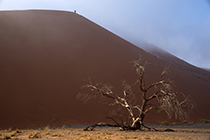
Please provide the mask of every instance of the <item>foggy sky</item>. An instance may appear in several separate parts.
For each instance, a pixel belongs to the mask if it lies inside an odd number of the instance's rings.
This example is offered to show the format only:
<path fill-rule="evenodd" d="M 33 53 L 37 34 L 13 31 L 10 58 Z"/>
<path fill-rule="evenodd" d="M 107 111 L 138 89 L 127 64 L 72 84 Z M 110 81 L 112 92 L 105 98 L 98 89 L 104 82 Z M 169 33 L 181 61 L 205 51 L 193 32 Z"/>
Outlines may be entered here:
<path fill-rule="evenodd" d="M 0 10 L 15 10 L 38 9 L 58 10 L 71 11 L 77 10 L 77 13 L 89 19 L 123 38 L 140 47 L 142 41 L 150 43 L 155 45 L 190 63 L 199 67 L 210 68 L 210 4 L 209 0 L 58 0 L 0 0 Z"/>

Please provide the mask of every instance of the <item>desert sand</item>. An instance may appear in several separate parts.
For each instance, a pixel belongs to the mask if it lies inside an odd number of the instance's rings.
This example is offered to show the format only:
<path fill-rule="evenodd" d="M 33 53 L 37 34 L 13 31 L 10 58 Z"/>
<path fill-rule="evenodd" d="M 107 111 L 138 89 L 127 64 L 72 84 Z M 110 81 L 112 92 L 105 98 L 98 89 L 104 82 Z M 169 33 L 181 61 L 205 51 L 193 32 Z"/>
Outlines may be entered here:
<path fill-rule="evenodd" d="M 49 125 L 54 126 L 86 124 L 90 124 L 107 120 L 103 118 L 109 114 L 110 108 L 104 103 L 99 103 L 98 100 L 92 100 L 86 104 L 76 98 L 78 93 L 83 92 L 80 87 L 86 83 L 85 79 L 91 78 L 93 82 L 100 82 L 113 84 L 115 93 L 122 94 L 122 83 L 125 78 L 128 83 L 134 83 L 137 79 L 137 74 L 131 62 L 139 58 L 139 54 L 146 61 L 150 63 L 146 68 L 147 79 L 146 84 L 149 84 L 158 80 L 162 71 L 165 67 L 169 66 L 169 73 L 165 76 L 174 82 L 174 90 L 182 92 L 192 97 L 197 106 L 193 113 L 190 117 L 190 121 L 199 121 L 202 119 L 210 119 L 210 92 L 210 80 L 204 77 L 209 77 L 209 72 L 203 73 L 203 69 L 196 68 L 196 75 L 185 68 L 192 70 L 192 67 L 178 59 L 171 57 L 176 64 L 175 65 L 163 59 L 161 59 L 143 50 L 101 27 L 82 16 L 72 12 L 56 11 L 0 11 L 0 113 L 0 129 L 17 128 L 21 129 L 45 127 Z M 165 120 L 169 121 L 165 113 L 158 113 L 156 111 L 149 113 L 144 123 L 157 123 Z M 136 92 L 139 92 L 137 87 Z"/>
<path fill-rule="evenodd" d="M 160 125 L 156 125 L 159 131 L 150 131 L 146 130 L 140 131 L 119 131 L 119 129 L 115 128 L 98 128 L 93 131 L 83 131 L 83 129 L 79 127 L 75 127 L 71 128 L 70 127 L 54 128 L 46 127 L 37 129 L 27 130 L 15 130 L 13 131 L 9 129 L 0 131 L 0 139 L 4 139 L 8 138 L 15 139 L 20 139 L 18 140 L 24 139 L 24 140 L 37 138 L 42 140 L 46 139 L 50 139 L 77 140 L 95 140 L 100 139 L 119 140 L 123 139 L 134 140 L 144 140 L 148 139 L 153 140 L 188 140 L 186 139 L 193 140 L 209 140 L 210 138 L 210 125 L 208 124 L 203 124 L 199 123 L 201 124 L 181 125 L 175 126 L 169 126 L 169 127 L 173 129 L 173 131 L 165 131 L 168 126 L 164 126 Z"/>

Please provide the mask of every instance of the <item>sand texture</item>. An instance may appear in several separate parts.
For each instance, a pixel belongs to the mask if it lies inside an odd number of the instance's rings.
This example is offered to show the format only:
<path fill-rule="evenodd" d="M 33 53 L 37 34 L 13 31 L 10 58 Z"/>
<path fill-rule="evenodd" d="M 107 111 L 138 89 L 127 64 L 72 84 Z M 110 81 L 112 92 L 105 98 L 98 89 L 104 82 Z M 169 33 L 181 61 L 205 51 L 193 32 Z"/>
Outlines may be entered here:
<path fill-rule="evenodd" d="M 0 140 L 3 139 L 9 138 L 19 140 L 39 139 L 42 140 L 48 139 L 63 140 L 96 140 L 101 139 L 116 140 L 120 140 L 124 139 L 129 140 L 179 140 L 209 140 L 210 138 L 210 133 L 209 124 L 204 124 L 204 127 L 200 124 L 193 124 L 192 126 L 188 126 L 180 125 L 179 127 L 175 126 L 171 126 L 169 127 L 175 131 L 172 131 L 174 132 L 164 131 L 166 126 L 158 126 L 159 131 L 150 131 L 146 130 L 140 131 L 119 131 L 119 129 L 115 128 L 98 128 L 93 131 L 85 131 L 84 132 L 82 128 L 68 128 L 64 127 L 60 128 L 52 128 L 46 127 L 34 130 L 13 130 L 15 131 L 7 130 L 1 130 L 0 133 Z M 195 125 L 199 128 L 194 127 Z"/>
<path fill-rule="evenodd" d="M 170 58 L 178 65 L 174 65 L 147 52 L 139 48 L 108 31 L 80 15 L 71 12 L 51 11 L 1 11 L 0 14 L 0 129 L 17 128 L 37 128 L 49 125 L 54 126 L 85 124 L 90 124 L 102 121 L 106 121 L 103 117 L 108 115 L 110 110 L 106 103 L 99 103 L 97 99 L 85 104 L 76 98 L 77 94 L 82 91 L 81 86 L 86 83 L 84 80 L 90 77 L 93 82 L 100 82 L 113 84 L 115 93 L 122 94 L 122 83 L 125 78 L 128 83 L 134 83 L 137 79 L 137 74 L 131 62 L 142 56 L 142 59 L 151 63 L 146 68 L 146 85 L 158 80 L 161 72 L 165 67 L 170 65 L 169 72 L 165 77 L 171 79 L 174 83 L 174 90 L 182 92 L 191 95 L 197 105 L 193 115 L 189 119 L 196 122 L 202 119 L 210 119 L 210 87 L 209 72 L 203 73 L 202 69 L 196 68 L 196 75 L 185 68 L 191 69 L 190 65 L 172 57 Z M 155 111 L 149 114 L 145 120 L 146 123 L 155 123 L 167 120 L 166 113 L 159 113 L 157 116 Z M 136 92 L 139 92 L 137 87 Z M 200 77 L 199 72 L 202 73 Z"/>

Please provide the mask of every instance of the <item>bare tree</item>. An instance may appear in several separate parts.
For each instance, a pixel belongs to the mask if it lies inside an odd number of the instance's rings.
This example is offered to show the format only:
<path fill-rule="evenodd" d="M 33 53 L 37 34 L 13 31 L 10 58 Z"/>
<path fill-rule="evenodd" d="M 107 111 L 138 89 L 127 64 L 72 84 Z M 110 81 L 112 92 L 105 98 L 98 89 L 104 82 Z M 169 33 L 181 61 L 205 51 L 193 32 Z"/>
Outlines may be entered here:
<path fill-rule="evenodd" d="M 111 85 L 101 83 L 93 84 L 90 79 L 88 84 L 81 86 L 90 90 L 90 92 L 86 93 L 80 93 L 76 96 L 85 102 L 98 96 L 101 96 L 100 100 L 109 99 L 114 101 L 111 105 L 117 105 L 125 109 L 127 113 L 126 117 L 126 121 L 123 121 L 121 113 L 120 118 L 120 122 L 116 121 L 115 117 L 110 116 L 106 118 L 113 120 L 115 124 L 99 123 L 95 124 L 84 129 L 85 130 L 92 130 L 98 126 L 106 126 L 119 127 L 123 130 L 135 130 L 139 129 L 140 130 L 144 127 L 150 129 L 149 127 L 145 126 L 143 122 L 145 117 L 147 113 L 155 109 L 161 111 L 161 110 L 165 111 L 168 116 L 170 117 L 174 116 L 175 118 L 184 119 L 188 117 L 188 112 L 195 106 L 190 100 L 189 96 L 186 97 L 183 93 L 173 92 L 172 91 L 170 83 L 165 80 L 163 80 L 163 76 L 167 73 L 167 68 L 164 69 L 160 76 L 160 80 L 151 84 L 148 86 L 146 86 L 145 81 L 145 69 L 147 62 L 143 64 L 141 58 L 140 59 L 133 61 L 135 67 L 139 77 L 137 81 L 134 85 L 130 85 L 125 82 L 123 82 L 124 87 L 123 91 L 123 95 L 121 96 L 113 92 Z M 139 95 L 140 93 L 142 98 L 140 98 L 141 102 L 139 101 L 135 101 L 136 97 L 133 91 L 132 92 L 132 87 L 138 85 L 140 90 Z M 151 89 L 155 89 L 155 92 L 148 97 L 148 93 Z M 180 102 L 177 96 L 178 94 L 184 96 Z M 152 100 L 157 99 L 157 106 Z"/>

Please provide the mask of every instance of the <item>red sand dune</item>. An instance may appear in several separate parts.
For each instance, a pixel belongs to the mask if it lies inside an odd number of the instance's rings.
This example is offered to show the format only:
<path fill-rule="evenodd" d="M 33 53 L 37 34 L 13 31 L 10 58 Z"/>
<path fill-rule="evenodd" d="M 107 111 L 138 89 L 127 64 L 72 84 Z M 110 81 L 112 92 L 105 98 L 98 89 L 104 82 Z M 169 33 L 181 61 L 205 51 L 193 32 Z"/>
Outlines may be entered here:
<path fill-rule="evenodd" d="M 88 104 L 84 104 L 79 100 L 76 99 L 76 95 L 81 91 L 81 86 L 86 83 L 83 81 L 90 76 L 93 82 L 101 82 L 113 84 L 115 92 L 122 93 L 122 81 L 125 79 L 131 83 L 135 82 L 137 75 L 130 62 L 137 59 L 142 55 L 143 59 L 152 63 L 152 65 L 148 65 L 147 70 L 147 82 L 148 84 L 157 80 L 164 67 L 171 64 L 158 58 L 148 53 L 128 42 L 79 15 L 71 12 L 49 11 L 1 11 L 0 14 L 0 105 L 0 129 L 11 128 L 34 128 L 47 125 L 56 126 L 79 124 L 89 124 L 104 121 L 103 116 L 107 116 L 109 109 L 106 104 L 100 103 L 96 100 L 92 100 Z M 187 63 L 180 68 L 175 65 L 170 66 L 170 73 L 166 76 L 175 82 L 175 90 L 183 92 L 192 96 L 197 105 L 195 112 L 191 117 L 191 120 L 197 121 L 201 119 L 210 119 L 210 92 L 210 81 L 182 69 L 182 67 L 188 67 Z M 155 112 L 149 114 L 145 121 L 149 123 L 154 123 L 168 119 L 164 113 L 153 115 Z M 178 63 L 181 61 L 173 59 Z"/>

